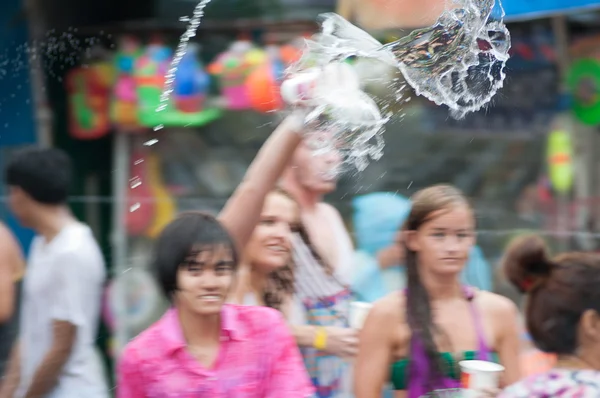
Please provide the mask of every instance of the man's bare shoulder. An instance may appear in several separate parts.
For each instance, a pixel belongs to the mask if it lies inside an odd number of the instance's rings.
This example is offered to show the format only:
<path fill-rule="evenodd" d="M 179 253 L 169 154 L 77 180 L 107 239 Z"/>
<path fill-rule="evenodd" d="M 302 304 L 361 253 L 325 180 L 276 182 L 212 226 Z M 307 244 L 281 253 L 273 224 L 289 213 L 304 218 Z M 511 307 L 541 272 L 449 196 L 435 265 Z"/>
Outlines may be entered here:
<path fill-rule="evenodd" d="M 326 214 L 334 216 L 338 220 L 342 221 L 342 217 L 340 213 L 334 206 L 330 204 L 325 202 L 322 202 L 318 204 L 319 213 L 320 211 L 322 214 Z"/>

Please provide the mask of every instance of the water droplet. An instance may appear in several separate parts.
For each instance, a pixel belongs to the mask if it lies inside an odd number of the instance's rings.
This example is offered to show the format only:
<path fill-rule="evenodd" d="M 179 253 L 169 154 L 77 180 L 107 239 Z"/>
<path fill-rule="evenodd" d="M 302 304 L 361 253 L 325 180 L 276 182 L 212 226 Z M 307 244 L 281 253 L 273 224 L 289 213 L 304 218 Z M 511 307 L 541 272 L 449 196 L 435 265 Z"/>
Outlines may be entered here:
<path fill-rule="evenodd" d="M 131 179 L 130 180 L 130 188 L 133 189 L 137 188 L 138 187 L 142 184 L 141 178 L 137 176 Z"/>
<path fill-rule="evenodd" d="M 157 139 L 152 139 L 147 141 L 142 144 L 146 146 L 151 146 L 159 142 L 158 141 Z"/>

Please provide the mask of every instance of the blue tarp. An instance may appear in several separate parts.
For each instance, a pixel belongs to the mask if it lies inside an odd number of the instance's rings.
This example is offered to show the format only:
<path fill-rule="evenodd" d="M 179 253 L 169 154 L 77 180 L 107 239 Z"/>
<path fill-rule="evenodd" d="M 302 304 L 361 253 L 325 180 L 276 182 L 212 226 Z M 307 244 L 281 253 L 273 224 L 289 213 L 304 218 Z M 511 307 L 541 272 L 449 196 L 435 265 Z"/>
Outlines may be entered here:
<path fill-rule="evenodd" d="M 505 12 L 505 21 L 525 20 L 545 17 L 555 15 L 578 12 L 596 8 L 600 9 L 600 1 L 586 0 L 500 0 Z"/>

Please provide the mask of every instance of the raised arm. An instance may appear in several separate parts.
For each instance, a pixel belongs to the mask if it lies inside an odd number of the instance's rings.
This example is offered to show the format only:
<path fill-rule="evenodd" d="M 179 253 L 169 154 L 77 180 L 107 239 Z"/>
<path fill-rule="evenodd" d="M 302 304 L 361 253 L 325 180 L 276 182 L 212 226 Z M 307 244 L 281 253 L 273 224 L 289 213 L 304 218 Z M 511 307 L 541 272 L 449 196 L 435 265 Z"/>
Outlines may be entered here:
<path fill-rule="evenodd" d="M 219 215 L 219 219 L 228 230 L 241 251 L 245 246 L 251 235 L 260 216 L 265 197 L 274 187 L 297 147 L 301 141 L 302 114 L 292 114 L 285 119 L 271 135 L 262 147 L 248 169 L 243 180 L 232 195 Z"/>

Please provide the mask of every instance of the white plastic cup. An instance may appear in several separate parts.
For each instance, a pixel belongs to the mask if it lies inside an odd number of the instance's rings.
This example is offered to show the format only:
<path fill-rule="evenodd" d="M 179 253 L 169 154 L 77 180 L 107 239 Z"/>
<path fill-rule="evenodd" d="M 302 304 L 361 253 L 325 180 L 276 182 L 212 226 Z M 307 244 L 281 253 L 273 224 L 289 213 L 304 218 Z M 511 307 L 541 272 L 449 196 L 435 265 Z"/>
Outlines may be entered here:
<path fill-rule="evenodd" d="M 492 362 L 477 360 L 467 360 L 458 362 L 461 369 L 461 385 L 464 390 L 464 396 L 468 398 L 477 396 L 478 391 L 482 389 L 497 389 L 499 386 L 499 379 L 500 375 L 505 369 L 502 365 Z"/>
<path fill-rule="evenodd" d="M 295 105 L 309 101 L 314 95 L 315 86 L 317 85 L 321 71 L 317 68 L 312 68 L 297 74 L 284 81 L 281 86 L 280 91 L 283 100 L 290 105 Z"/>
<path fill-rule="evenodd" d="M 349 320 L 349 324 L 351 328 L 359 330 L 363 327 L 364 323 L 369 312 L 372 307 L 372 304 L 364 302 L 357 302 L 359 301 L 350 303 Z"/>
<path fill-rule="evenodd" d="M 328 95 L 336 91 L 357 91 L 360 87 L 360 80 L 353 67 L 345 63 L 331 63 L 322 68 L 313 67 L 292 76 L 283 82 L 280 89 L 281 96 L 286 103 L 292 105 L 307 104 L 312 100 L 323 95 Z"/>

